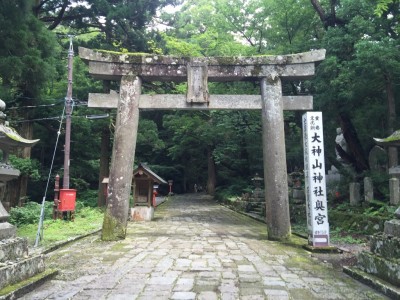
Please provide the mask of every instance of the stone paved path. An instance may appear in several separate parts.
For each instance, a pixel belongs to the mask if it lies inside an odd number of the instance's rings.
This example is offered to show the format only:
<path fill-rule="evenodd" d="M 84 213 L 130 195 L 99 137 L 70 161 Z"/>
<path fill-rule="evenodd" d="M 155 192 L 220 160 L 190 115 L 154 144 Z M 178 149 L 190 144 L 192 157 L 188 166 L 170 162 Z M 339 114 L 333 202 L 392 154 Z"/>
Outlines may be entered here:
<path fill-rule="evenodd" d="M 48 267 L 59 267 L 60 275 L 23 297 L 23 299 L 148 299 L 154 300 L 163 299 L 312 299 L 388 299 L 380 294 L 331 267 L 312 258 L 309 253 L 297 246 L 283 244 L 266 240 L 266 225 L 236 213 L 211 201 L 208 197 L 196 194 L 175 197 L 157 208 L 155 220 L 151 222 L 130 223 L 126 240 L 116 242 L 101 242 L 98 236 L 91 236 L 52 253 L 47 260 Z"/>

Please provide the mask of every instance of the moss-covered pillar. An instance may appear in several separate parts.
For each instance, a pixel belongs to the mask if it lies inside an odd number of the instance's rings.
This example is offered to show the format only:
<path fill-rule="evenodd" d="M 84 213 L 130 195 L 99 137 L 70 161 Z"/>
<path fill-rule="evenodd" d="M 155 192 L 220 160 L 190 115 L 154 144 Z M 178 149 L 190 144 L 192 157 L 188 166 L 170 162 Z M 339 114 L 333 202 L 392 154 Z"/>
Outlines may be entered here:
<path fill-rule="evenodd" d="M 117 111 L 116 125 L 115 130 L 108 189 L 107 198 L 107 206 L 103 222 L 102 239 L 107 241 L 123 239 L 126 237 L 127 220 L 129 209 L 129 198 L 131 187 L 134 157 L 136 144 L 139 115 L 139 98 L 141 91 L 141 81 L 139 77 L 132 75 L 122 76 Z"/>
<path fill-rule="evenodd" d="M 263 162 L 264 172 L 266 212 L 266 221 L 268 228 L 268 238 L 274 240 L 280 240 L 287 239 L 291 235 L 288 195 L 287 172 L 284 128 L 283 107 L 281 81 L 278 75 L 271 74 L 270 76 L 261 79 L 262 117 Z"/>

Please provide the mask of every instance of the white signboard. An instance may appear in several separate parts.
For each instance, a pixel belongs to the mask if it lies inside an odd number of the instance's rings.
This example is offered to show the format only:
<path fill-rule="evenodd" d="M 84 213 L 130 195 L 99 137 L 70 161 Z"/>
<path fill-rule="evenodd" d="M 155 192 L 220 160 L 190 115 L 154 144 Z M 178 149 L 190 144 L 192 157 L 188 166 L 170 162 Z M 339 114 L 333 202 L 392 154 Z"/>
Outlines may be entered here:
<path fill-rule="evenodd" d="M 327 203 L 326 192 L 325 167 L 324 148 L 323 131 L 322 112 L 308 112 L 303 115 L 303 134 L 304 156 L 304 170 L 305 178 L 306 198 L 308 237 L 309 245 L 316 247 L 322 247 L 329 246 L 329 229 Z"/>

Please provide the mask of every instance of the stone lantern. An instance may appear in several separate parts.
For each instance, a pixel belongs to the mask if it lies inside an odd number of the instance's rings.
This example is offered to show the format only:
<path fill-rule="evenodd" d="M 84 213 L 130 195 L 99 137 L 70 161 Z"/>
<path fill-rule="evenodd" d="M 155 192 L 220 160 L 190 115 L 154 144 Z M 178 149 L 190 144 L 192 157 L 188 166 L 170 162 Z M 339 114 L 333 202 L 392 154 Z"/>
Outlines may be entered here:
<path fill-rule="evenodd" d="M 261 185 L 263 181 L 263 178 L 258 175 L 260 174 L 256 173 L 255 172 L 255 176 L 251 179 L 255 188 L 252 197 L 255 202 L 264 202 L 264 193 L 262 189 L 261 190 Z"/>
<path fill-rule="evenodd" d="M 258 173 L 255 173 L 255 176 L 251 179 L 254 185 L 255 189 L 260 189 L 261 185 L 261 183 L 263 180 L 264 179 L 260 177 Z"/>
<path fill-rule="evenodd" d="M 16 233 L 15 227 L 8 222 L 9 216 L 2 203 L 5 193 L 6 183 L 11 180 L 19 177 L 20 171 L 12 167 L 9 163 L 8 159 L 10 151 L 18 148 L 31 147 L 40 140 L 30 140 L 22 138 L 14 129 L 8 126 L 5 121 L 6 115 L 2 112 L 5 108 L 5 103 L 0 99 L 0 149 L 2 152 L 2 160 L 0 164 L 0 265 L 6 265 L 0 269 L 0 289 L 19 282 L 44 271 L 44 259 L 42 255 L 30 257 L 28 255 L 28 249 L 27 240 L 23 238 L 15 237 Z"/>

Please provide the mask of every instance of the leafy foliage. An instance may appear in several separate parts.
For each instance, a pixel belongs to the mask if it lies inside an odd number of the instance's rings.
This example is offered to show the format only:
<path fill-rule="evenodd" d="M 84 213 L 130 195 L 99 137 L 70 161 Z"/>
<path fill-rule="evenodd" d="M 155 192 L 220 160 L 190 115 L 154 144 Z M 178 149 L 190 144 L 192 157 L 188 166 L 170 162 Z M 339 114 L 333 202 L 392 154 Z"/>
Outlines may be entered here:
<path fill-rule="evenodd" d="M 127 49 L 130 51 L 142 51 L 147 48 L 145 27 L 149 25 L 158 8 L 169 4 L 173 4 L 174 0 L 151 0 L 147 1 L 137 0 L 123 0 L 105 1 L 99 0 L 77 1 L 53 0 L 49 1 L 45 0 L 37 0 L 36 4 L 33 8 L 39 19 L 48 25 L 48 28 L 52 30 L 61 25 L 65 27 L 68 27 L 78 33 L 85 33 L 95 31 L 100 32 L 105 34 L 96 36 L 98 39 L 104 37 L 103 46 L 113 49 Z"/>
<path fill-rule="evenodd" d="M 21 172 L 21 175 L 25 175 L 29 177 L 32 180 L 36 181 L 40 179 L 41 178 L 39 172 L 40 165 L 38 160 L 33 159 L 23 158 L 19 158 L 13 155 L 10 156 L 10 161 L 13 167 L 17 169 Z"/>
<path fill-rule="evenodd" d="M 10 223 L 15 225 L 18 227 L 25 224 L 38 224 L 41 212 L 41 204 L 34 202 L 28 202 L 22 207 L 15 207 L 10 210 L 10 220 L 9 218 Z M 53 203 L 49 202 L 45 202 L 45 219 L 49 219 L 52 217 Z"/>

